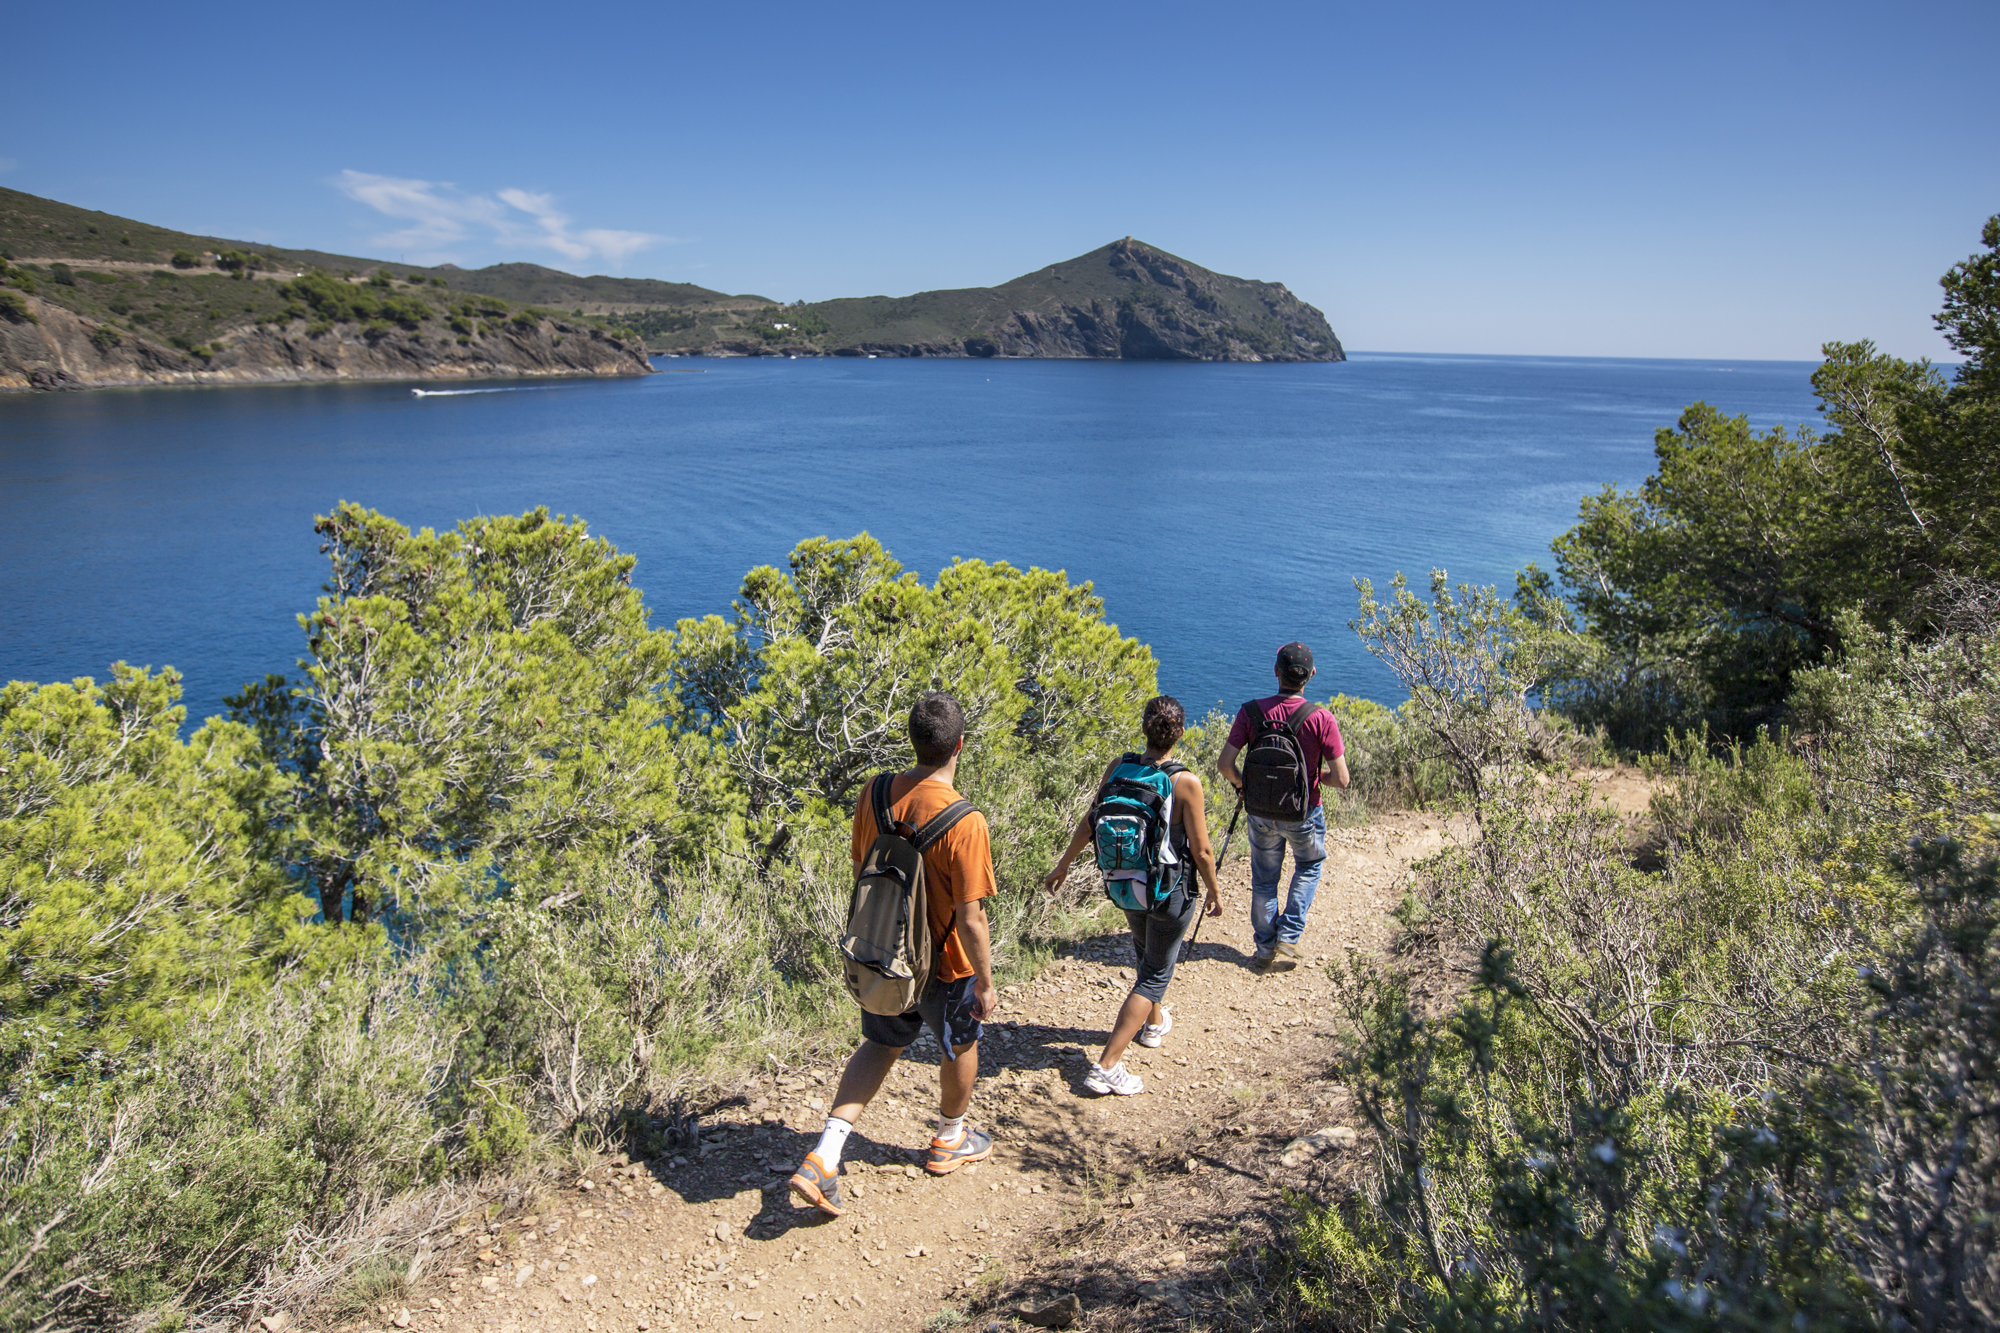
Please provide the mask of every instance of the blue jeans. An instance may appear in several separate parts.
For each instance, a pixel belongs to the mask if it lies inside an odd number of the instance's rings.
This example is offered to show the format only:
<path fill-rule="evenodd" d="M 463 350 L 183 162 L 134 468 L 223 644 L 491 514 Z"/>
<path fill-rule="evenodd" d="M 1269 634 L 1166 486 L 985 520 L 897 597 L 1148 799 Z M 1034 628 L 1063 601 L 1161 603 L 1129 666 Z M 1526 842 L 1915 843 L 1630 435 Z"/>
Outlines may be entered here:
<path fill-rule="evenodd" d="M 1248 819 L 1248 834 L 1251 851 L 1251 922 L 1258 949 L 1268 949 L 1277 942 L 1296 943 L 1302 936 L 1307 915 L 1317 891 L 1325 856 L 1325 815 L 1323 806 L 1314 808 L 1307 819 L 1300 821 L 1267 820 L 1251 814 Z M 1294 870 L 1283 910 L 1279 912 L 1276 897 L 1284 853 L 1288 845 L 1293 853 Z"/>

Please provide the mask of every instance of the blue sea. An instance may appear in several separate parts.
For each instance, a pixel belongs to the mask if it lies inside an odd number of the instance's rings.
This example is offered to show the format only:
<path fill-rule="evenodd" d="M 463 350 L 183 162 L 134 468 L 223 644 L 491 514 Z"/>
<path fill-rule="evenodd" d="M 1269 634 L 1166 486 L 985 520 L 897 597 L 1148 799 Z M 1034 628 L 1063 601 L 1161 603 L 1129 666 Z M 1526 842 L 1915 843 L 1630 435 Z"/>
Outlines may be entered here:
<path fill-rule="evenodd" d="M 1608 485 L 1635 486 L 1652 468 L 1653 433 L 1698 399 L 1764 426 L 1819 423 L 1806 363 L 1357 354 L 1343 364 L 1253 365 L 1050 361 L 668 359 L 646 380 L 476 385 L 419 397 L 405 384 L 127 390 L 0 396 L 0 680 L 103 676 L 113 660 L 181 670 L 192 719 L 220 710 L 222 696 L 269 671 L 292 672 L 304 642 L 296 617 L 313 606 L 325 574 L 312 521 L 339 500 L 355 500 L 417 527 L 548 505 L 632 553 L 655 625 L 728 608 L 749 568 L 777 564 L 802 537 L 871 532 L 926 579 L 959 556 L 1057 568 L 1094 585 L 1114 623 L 1154 648 L 1162 686 L 1197 711 L 1266 691 L 1277 646 L 1301 638 L 1321 664 L 1314 690 L 1397 700 L 1396 684 L 1351 633 L 1356 580 L 1446 568 L 1453 580 L 1503 585 L 1575 519 L 1579 497 Z"/>

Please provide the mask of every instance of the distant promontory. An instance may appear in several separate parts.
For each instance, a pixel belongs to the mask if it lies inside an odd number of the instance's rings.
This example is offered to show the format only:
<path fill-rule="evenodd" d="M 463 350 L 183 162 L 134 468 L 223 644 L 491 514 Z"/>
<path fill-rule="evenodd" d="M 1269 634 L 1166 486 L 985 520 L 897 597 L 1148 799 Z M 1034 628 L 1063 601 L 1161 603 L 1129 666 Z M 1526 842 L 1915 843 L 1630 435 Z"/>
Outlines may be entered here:
<path fill-rule="evenodd" d="M 1322 313 L 1282 285 L 1222 275 L 1129 237 L 994 287 L 928 291 L 904 297 L 865 297 L 743 310 L 740 298 L 729 298 L 732 308 L 694 306 L 626 315 L 654 350 L 709 355 L 793 355 L 1089 358 L 1204 361 L 1344 361 L 1344 349 Z"/>

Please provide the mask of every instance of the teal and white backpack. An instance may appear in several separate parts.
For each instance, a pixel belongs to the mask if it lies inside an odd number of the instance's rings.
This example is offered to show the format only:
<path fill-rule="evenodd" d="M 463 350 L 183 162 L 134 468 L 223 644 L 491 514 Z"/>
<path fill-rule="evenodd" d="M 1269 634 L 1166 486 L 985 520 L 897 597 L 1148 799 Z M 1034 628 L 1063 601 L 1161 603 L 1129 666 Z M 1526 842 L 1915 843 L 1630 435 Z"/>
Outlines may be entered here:
<path fill-rule="evenodd" d="M 1185 766 L 1171 760 L 1160 766 L 1148 763 L 1140 753 L 1126 753 L 1107 777 L 1089 812 L 1095 856 L 1110 900 L 1125 910 L 1150 911 L 1167 900 L 1178 881 L 1179 857 L 1173 835 L 1173 775 L 1186 771 Z"/>

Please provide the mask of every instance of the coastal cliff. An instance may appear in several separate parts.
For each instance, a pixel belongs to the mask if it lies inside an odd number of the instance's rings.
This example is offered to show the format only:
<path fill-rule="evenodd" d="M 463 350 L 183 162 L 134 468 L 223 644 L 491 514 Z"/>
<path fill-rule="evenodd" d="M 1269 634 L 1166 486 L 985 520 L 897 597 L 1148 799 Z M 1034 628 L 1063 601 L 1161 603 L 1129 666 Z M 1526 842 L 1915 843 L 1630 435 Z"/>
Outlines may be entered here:
<path fill-rule="evenodd" d="M 443 315 L 401 324 L 373 321 L 282 318 L 225 329 L 209 342 L 184 349 L 35 297 L 9 293 L 15 299 L 0 305 L 0 390 L 59 389 L 144 385 L 400 379 L 464 379 L 519 376 L 643 375 L 653 371 L 640 346 L 593 326 L 520 311 L 502 322 L 482 321 L 460 335 Z"/>
<path fill-rule="evenodd" d="M 626 316 L 655 350 L 714 355 L 785 355 L 1090 358 L 1251 362 L 1345 360 L 1343 348 L 1323 314 L 1279 284 L 1222 275 L 1130 237 L 995 287 L 924 292 L 901 298 L 867 297 L 762 308 L 721 327 L 710 321 L 651 319 L 641 312 Z"/>

